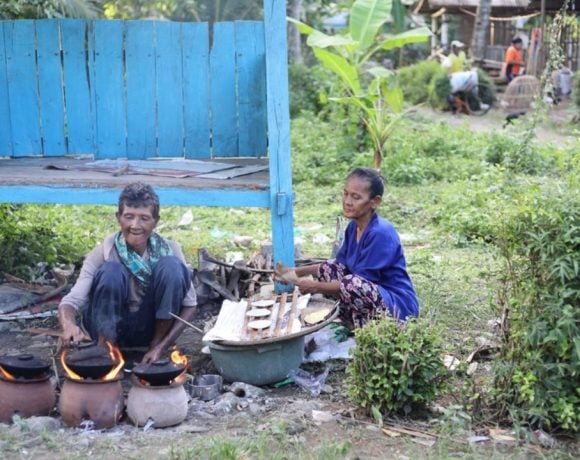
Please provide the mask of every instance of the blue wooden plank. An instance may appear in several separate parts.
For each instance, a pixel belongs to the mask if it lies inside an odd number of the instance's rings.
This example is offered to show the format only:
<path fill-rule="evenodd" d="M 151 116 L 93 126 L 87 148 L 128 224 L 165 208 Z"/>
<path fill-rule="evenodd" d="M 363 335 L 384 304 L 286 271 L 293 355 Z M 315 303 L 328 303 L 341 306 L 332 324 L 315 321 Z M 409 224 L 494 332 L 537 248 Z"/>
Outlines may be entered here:
<path fill-rule="evenodd" d="M 154 47 L 155 31 L 155 21 L 131 21 L 126 23 L 126 74 L 127 96 L 127 156 L 131 159 L 144 159 L 156 156 L 156 124 L 155 81 L 155 51 Z"/>
<path fill-rule="evenodd" d="M 83 20 L 74 20 L 69 19 L 60 21 L 61 43 L 63 54 L 63 72 L 68 150 L 69 154 L 89 154 L 95 151 L 95 142 L 94 107 L 91 100 L 90 89 L 93 83 L 88 70 L 89 56 L 92 60 L 92 55 L 88 53 L 88 45 L 92 40 L 92 33 L 89 33 L 89 27 L 87 22 Z"/>
<path fill-rule="evenodd" d="M 235 73 L 235 47 L 234 24 L 230 22 L 214 23 L 213 34 L 213 44 L 210 57 L 211 101 L 210 105 L 211 110 L 212 148 L 213 157 L 230 157 L 238 155 L 238 142 L 237 109 Z"/>
<path fill-rule="evenodd" d="M 183 155 L 184 144 L 183 117 L 183 86 L 181 24 L 170 22 L 158 22 L 156 28 L 156 66 L 157 70 L 156 79 L 157 110 L 158 114 L 157 122 L 158 136 L 158 155 L 162 157 L 178 157 Z"/>
<path fill-rule="evenodd" d="M 5 23 L 4 32 L 8 83 L 11 128 L 13 143 L 13 156 L 38 156 L 42 154 L 39 113 L 37 77 L 35 57 L 35 39 L 34 22 L 30 20 L 19 20 Z"/>
<path fill-rule="evenodd" d="M 209 101 L 209 36 L 207 23 L 182 23 L 183 65 L 184 128 L 185 142 L 185 158 L 210 158 Z"/>
<path fill-rule="evenodd" d="M 124 32 L 124 22 L 113 20 L 99 20 L 94 22 L 94 78 L 96 101 L 96 146 L 98 159 L 126 157 L 126 111 L 123 50 Z"/>
<path fill-rule="evenodd" d="M 62 80 L 62 70 L 60 50 L 60 42 L 58 21 L 54 20 L 35 21 L 37 41 L 37 56 L 40 102 L 41 124 L 43 143 L 43 156 L 61 156 L 67 153 L 65 138 L 65 119 Z"/>
<path fill-rule="evenodd" d="M 290 266 L 294 265 L 292 177 L 291 168 L 289 108 L 286 29 L 286 9 L 285 0 L 264 0 L 265 41 L 266 45 L 268 135 L 270 174 L 270 188 L 272 207 L 271 216 L 273 239 L 273 252 L 274 262 L 280 261 Z"/>
<path fill-rule="evenodd" d="M 0 202 L 21 203 L 83 204 L 116 204 L 122 188 L 98 188 L 35 186 L 0 186 Z M 269 191 L 225 190 L 193 190 L 189 189 L 157 186 L 155 189 L 159 196 L 162 205 L 229 207 L 254 207 L 265 208 L 269 207 L 270 200 Z"/>
<path fill-rule="evenodd" d="M 266 81 L 264 33 L 263 23 L 256 21 L 236 21 L 235 26 L 236 52 L 237 80 L 239 115 L 239 144 L 238 155 L 245 157 L 258 157 L 266 155 L 267 147 Z"/>
<path fill-rule="evenodd" d="M 8 93 L 8 86 L 5 49 L 4 28 L 7 23 L 4 21 L 0 21 L 0 157 L 8 157 L 12 156 L 12 141 L 9 100 Z"/>

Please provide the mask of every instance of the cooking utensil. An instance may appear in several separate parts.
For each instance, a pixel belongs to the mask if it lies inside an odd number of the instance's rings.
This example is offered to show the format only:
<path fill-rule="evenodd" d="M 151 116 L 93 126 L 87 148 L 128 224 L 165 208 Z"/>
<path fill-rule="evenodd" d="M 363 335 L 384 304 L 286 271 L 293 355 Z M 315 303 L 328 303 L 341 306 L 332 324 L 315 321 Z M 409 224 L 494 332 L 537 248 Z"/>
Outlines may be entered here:
<path fill-rule="evenodd" d="M 149 363 L 143 363 L 139 364 L 133 368 L 133 374 L 146 381 L 153 386 L 167 385 L 178 376 L 185 371 L 185 366 L 181 364 L 176 364 L 167 359 L 163 359 Z"/>
<path fill-rule="evenodd" d="M 107 349 L 101 346 L 95 345 L 81 346 L 75 351 L 68 353 L 65 357 L 65 364 L 75 373 L 84 378 L 98 379 L 104 376 L 111 371 L 115 364 L 111 358 Z"/>
<path fill-rule="evenodd" d="M 46 362 L 29 354 L 21 354 L 19 355 L 11 355 L 0 357 L 0 366 L 7 372 L 16 377 L 28 378 L 29 379 L 45 374 L 50 370 L 50 365 Z"/>

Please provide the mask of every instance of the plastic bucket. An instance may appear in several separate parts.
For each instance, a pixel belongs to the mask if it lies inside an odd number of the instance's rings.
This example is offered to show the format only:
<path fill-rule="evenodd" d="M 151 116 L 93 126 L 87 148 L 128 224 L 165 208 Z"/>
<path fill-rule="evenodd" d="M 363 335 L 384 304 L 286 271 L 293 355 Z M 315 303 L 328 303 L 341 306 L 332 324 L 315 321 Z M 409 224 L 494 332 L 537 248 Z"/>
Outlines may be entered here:
<path fill-rule="evenodd" d="M 255 385 L 264 385 L 274 383 L 285 379 L 289 371 L 299 367 L 303 360 L 304 348 L 304 335 L 283 341 L 260 345 L 223 345 L 209 342 L 209 346 L 214 364 L 226 381 L 233 382 L 237 381 Z"/>

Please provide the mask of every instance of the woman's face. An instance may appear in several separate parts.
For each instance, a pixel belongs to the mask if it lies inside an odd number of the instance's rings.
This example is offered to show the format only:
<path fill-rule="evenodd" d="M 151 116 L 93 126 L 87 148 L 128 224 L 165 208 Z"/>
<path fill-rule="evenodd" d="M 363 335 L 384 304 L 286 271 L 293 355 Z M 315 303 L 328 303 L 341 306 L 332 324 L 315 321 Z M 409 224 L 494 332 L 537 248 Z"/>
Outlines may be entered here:
<path fill-rule="evenodd" d="M 123 205 L 122 212 L 117 214 L 117 218 L 123 235 L 128 245 L 141 254 L 145 251 L 149 237 L 156 226 L 157 221 L 153 216 L 153 206 L 141 207 L 132 207 L 127 205 Z"/>
<path fill-rule="evenodd" d="M 369 216 L 377 208 L 381 201 L 381 197 L 377 196 L 371 199 L 370 196 L 369 183 L 366 181 L 357 177 L 350 177 L 346 183 L 343 192 L 342 203 L 344 216 L 347 218 L 357 220 Z"/>

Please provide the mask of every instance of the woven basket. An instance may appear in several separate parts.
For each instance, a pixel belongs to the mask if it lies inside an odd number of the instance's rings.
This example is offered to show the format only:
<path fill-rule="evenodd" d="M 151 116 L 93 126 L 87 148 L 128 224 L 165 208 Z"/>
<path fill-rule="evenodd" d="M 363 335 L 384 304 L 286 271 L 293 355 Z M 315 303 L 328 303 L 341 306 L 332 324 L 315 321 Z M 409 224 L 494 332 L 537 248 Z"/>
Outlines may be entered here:
<path fill-rule="evenodd" d="M 535 76 L 521 76 L 516 78 L 509 83 L 504 94 L 503 99 L 505 107 L 509 110 L 521 110 L 528 109 L 535 98 L 539 95 L 540 89 L 540 82 Z"/>

